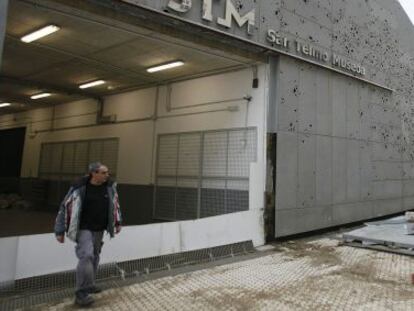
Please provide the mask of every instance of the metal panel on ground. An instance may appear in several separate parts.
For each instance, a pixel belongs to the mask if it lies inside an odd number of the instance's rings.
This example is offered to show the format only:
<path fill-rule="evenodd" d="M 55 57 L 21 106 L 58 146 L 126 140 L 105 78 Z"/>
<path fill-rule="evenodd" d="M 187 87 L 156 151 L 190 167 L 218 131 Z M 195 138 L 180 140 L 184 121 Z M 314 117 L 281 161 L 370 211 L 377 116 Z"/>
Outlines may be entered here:
<path fill-rule="evenodd" d="M 377 248 L 381 250 L 414 255 L 414 242 L 413 235 L 409 234 L 407 227 L 411 225 L 404 216 L 398 216 L 382 221 L 372 222 L 366 223 L 365 227 L 343 234 L 344 243 L 353 246 L 372 248 Z"/>

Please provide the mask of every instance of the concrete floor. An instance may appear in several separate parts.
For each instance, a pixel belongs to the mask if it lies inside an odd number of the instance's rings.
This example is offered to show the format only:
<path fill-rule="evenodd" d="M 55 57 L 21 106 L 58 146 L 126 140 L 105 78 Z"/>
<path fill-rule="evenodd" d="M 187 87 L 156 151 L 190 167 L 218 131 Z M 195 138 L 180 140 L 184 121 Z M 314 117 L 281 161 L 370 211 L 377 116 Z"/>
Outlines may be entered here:
<path fill-rule="evenodd" d="M 346 246 L 340 246 L 337 237 L 322 237 L 310 240 L 304 239 L 274 244 L 273 250 L 263 252 L 262 256 L 246 260 L 209 268 L 160 278 L 117 288 L 109 289 L 95 296 L 96 302 L 89 310 L 246 310 L 356 310 L 414 310 L 414 287 L 411 283 L 411 273 L 414 273 L 414 257 Z M 67 298 L 62 301 L 32 307 L 28 310 L 77 310 L 72 298 Z"/>

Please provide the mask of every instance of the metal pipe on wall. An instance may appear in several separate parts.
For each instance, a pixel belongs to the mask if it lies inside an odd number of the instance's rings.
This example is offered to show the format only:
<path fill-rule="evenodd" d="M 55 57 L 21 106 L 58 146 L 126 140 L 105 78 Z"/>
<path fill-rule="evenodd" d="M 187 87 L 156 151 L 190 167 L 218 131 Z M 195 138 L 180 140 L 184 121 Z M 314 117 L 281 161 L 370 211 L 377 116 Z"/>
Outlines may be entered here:
<path fill-rule="evenodd" d="M 117 121 L 109 123 L 97 124 L 80 125 L 76 126 L 57 128 L 50 130 L 50 129 L 34 131 L 35 134 L 40 133 L 46 132 L 66 130 L 73 129 L 87 128 L 96 126 L 113 125 L 127 123 L 139 122 L 146 121 L 154 121 L 154 117 L 152 116 L 148 116 L 150 117 L 141 118 L 126 120 Z M 207 111 L 197 112 L 178 114 L 168 115 L 162 116 L 158 116 L 157 119 L 160 119 L 176 117 L 194 115 L 207 113 L 218 112 L 237 112 L 239 107 L 235 106 L 228 106 L 228 107 L 221 109 L 211 110 Z"/>
<path fill-rule="evenodd" d="M 198 107 L 216 104 L 225 103 L 235 102 L 239 101 L 246 100 L 245 96 L 243 97 L 230 99 L 215 101 L 206 102 L 192 105 L 181 106 L 177 107 L 171 107 L 170 110 L 178 110 L 182 109 Z"/>
<path fill-rule="evenodd" d="M 6 35 L 6 26 L 8 10 L 8 0 L 4 0 L 0 1 L 0 67 L 1 69 L 2 61 L 3 47 L 4 43 L 4 39 Z"/>
<path fill-rule="evenodd" d="M 72 126 L 68 127 L 56 128 L 52 130 L 48 129 L 44 130 L 40 130 L 34 131 L 35 134 L 39 133 L 55 131 L 74 129 L 86 128 L 98 126 L 113 125 L 127 123 L 139 122 L 144 121 L 149 121 L 154 119 L 151 115 L 150 117 L 140 118 L 127 120 L 123 120 L 109 123 L 103 123 L 97 124 L 93 123 L 93 124 L 82 125 Z"/>
<path fill-rule="evenodd" d="M 97 101 L 97 105 L 96 120 L 96 124 L 98 124 L 102 123 L 103 112 L 104 108 L 104 100 L 101 98 L 100 97 Z"/>
<path fill-rule="evenodd" d="M 21 118 L 21 119 L 14 121 L 12 120 L 4 122 L 0 122 L 0 127 L 15 126 L 13 125 L 20 124 L 25 125 L 30 122 L 31 123 L 36 124 L 34 123 L 51 122 L 57 120 L 67 119 L 91 115 L 96 115 L 97 111 L 93 112 L 66 116 L 60 117 L 56 117 L 47 119 L 37 120 L 32 120 L 32 117 Z M 28 121 L 23 121 L 26 120 Z"/>
<path fill-rule="evenodd" d="M 206 111 L 194 112 L 177 114 L 173 114 L 169 115 L 159 116 L 158 119 L 172 118 L 173 117 L 187 116 L 200 114 L 218 112 L 235 112 L 239 111 L 238 106 L 227 106 L 229 107 L 218 109 L 210 110 Z"/>
<path fill-rule="evenodd" d="M 236 112 L 239 110 L 238 106 L 230 106 L 223 108 L 204 111 L 168 115 L 160 116 L 157 115 L 157 104 L 155 104 L 154 111 L 153 115 L 148 117 L 117 121 L 108 123 L 97 123 L 82 125 L 72 126 L 59 128 L 51 127 L 50 129 L 38 130 L 33 131 L 34 134 L 48 132 L 66 130 L 72 129 L 87 128 L 95 126 L 110 125 L 147 121 L 154 120 L 154 124 L 157 119 L 162 119 L 176 117 L 194 115 L 207 113 L 220 112 Z M 14 122 L 13 124 L 0 126 L 0 127 L 4 127 L 9 128 L 9 126 L 23 125 L 39 123 L 44 122 L 53 122 L 57 120 L 73 118 L 79 117 L 83 116 L 94 115 L 98 113 L 98 111 L 93 111 L 95 112 L 74 115 L 45 119 L 33 121 L 30 117 L 26 118 L 29 122 Z M 159 92 L 157 87 L 156 99 L 158 102 Z M 245 97 L 246 102 L 251 101 Z"/>
<path fill-rule="evenodd" d="M 154 103 L 153 119 L 152 136 L 152 144 L 153 142 L 152 148 L 151 161 L 150 180 L 155 182 L 154 177 L 154 169 L 155 171 L 154 162 L 154 156 L 156 152 L 156 142 L 155 144 L 156 138 L 156 123 L 158 111 L 159 90 L 159 85 L 158 87 L 157 85 Z"/>

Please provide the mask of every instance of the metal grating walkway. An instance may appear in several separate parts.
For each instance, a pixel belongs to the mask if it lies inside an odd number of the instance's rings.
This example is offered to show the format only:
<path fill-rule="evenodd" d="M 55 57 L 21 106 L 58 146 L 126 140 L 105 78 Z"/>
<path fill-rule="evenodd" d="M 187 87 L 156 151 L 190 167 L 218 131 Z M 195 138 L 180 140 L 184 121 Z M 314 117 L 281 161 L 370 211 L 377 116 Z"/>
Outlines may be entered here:
<path fill-rule="evenodd" d="M 152 273 L 181 267 L 209 262 L 226 258 L 250 254 L 256 252 L 251 241 L 246 241 L 227 245 L 173 254 L 115 263 L 100 265 L 97 277 L 97 281 L 101 287 L 106 288 L 121 286 L 136 282 Z M 12 284 L 6 283 L 0 284 L 0 310 L 5 311 L 28 307 L 39 304 L 50 302 L 68 297 L 73 295 L 73 289 L 75 285 L 75 270 L 66 272 L 58 273 L 24 279 L 18 280 Z"/>
<path fill-rule="evenodd" d="M 322 238 L 315 240 L 299 240 L 276 244 L 274 250 L 249 259 L 209 268 L 155 279 L 120 287 L 114 287 L 94 296 L 96 301 L 88 310 L 119 311 L 139 310 L 148 311 L 170 310 L 191 311 L 197 310 L 204 311 L 304 311 L 343 311 L 407 311 L 414 310 L 414 287 L 411 283 L 411 275 L 414 271 L 414 261 L 412 257 L 345 246 L 338 246 L 338 239 Z M 73 303 L 73 296 L 55 302 L 30 307 L 31 311 L 60 311 L 77 310 Z"/>

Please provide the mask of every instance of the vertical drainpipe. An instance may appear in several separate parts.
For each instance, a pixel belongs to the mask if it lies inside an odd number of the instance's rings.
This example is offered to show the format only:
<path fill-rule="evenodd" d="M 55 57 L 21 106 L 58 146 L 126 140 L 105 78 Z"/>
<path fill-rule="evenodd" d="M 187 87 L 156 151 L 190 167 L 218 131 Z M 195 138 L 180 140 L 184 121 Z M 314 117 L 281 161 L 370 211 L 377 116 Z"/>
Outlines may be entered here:
<path fill-rule="evenodd" d="M 96 124 L 98 124 L 102 123 L 103 112 L 104 100 L 100 97 L 96 99 L 97 101 L 97 109 L 96 120 Z"/>
<path fill-rule="evenodd" d="M 1 69 L 2 62 L 2 58 L 4 41 L 6 33 L 6 27 L 8 8 L 8 0 L 1 0 L 0 3 L 0 67 Z"/>

